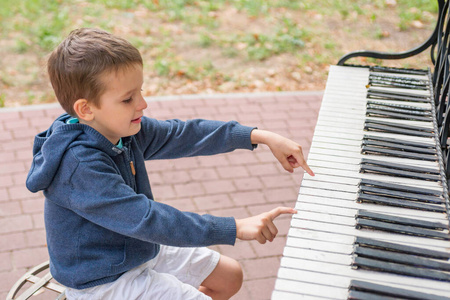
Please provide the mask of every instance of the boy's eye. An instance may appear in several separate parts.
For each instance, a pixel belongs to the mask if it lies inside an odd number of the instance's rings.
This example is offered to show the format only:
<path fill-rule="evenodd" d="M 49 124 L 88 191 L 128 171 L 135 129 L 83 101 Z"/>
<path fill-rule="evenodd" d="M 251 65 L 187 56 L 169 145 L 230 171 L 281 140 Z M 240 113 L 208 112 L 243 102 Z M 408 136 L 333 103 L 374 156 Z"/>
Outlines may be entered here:
<path fill-rule="evenodd" d="M 122 101 L 124 103 L 128 103 L 132 101 L 132 98 L 131 97 Z"/>

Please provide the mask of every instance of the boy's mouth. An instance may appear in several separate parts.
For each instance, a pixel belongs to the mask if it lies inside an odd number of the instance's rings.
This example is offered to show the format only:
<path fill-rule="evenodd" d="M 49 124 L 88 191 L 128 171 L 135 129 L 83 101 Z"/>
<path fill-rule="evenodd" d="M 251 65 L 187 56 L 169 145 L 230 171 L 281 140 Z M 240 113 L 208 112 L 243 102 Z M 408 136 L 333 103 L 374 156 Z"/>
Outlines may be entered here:
<path fill-rule="evenodd" d="M 140 123 L 142 118 L 143 117 L 139 117 L 139 118 L 134 119 L 130 122 L 135 123 Z"/>

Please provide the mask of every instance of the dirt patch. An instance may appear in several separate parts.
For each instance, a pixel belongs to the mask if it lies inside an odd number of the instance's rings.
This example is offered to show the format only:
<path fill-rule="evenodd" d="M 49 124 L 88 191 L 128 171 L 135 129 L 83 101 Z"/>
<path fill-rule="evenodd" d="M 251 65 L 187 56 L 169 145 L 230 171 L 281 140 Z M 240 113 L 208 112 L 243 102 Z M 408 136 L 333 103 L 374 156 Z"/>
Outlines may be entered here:
<path fill-rule="evenodd" d="M 166 20 L 159 13 L 141 8 L 135 10 L 119 11 L 110 11 L 108 30 L 129 39 L 141 50 L 145 63 L 144 96 L 161 95 L 279 91 L 324 90 L 329 64 L 335 64 L 342 55 L 351 51 L 366 49 L 395 52 L 404 51 L 420 44 L 428 38 L 434 26 L 434 18 L 431 14 L 422 21 L 413 23 L 405 30 L 399 30 L 399 13 L 392 9 L 377 11 L 372 14 L 343 13 L 323 14 L 313 10 L 288 10 L 284 8 L 272 9 L 269 16 L 253 17 L 233 7 L 226 7 L 207 16 L 216 23 L 211 27 L 200 25 L 187 25 L 180 21 Z M 0 40 L 0 54 L 1 58 L 0 83 L 3 105 L 9 107 L 40 103 L 55 102 L 54 96 L 45 71 L 46 55 L 34 51 L 18 52 L 17 35 L 12 33 Z M 244 39 L 254 38 L 255 47 L 260 47 L 258 39 L 275 32 L 281 18 L 293 20 L 295 30 L 303 30 L 302 43 L 296 49 L 273 54 L 261 59 L 249 58 L 250 43 Z M 382 64 L 402 67 L 430 67 L 429 50 L 425 53 L 402 61 L 386 61 Z M 79 12 L 71 15 L 73 28 L 84 26 L 89 18 Z M 372 63 L 367 58 L 353 59 L 352 63 Z M 272 51 L 276 45 L 267 43 L 265 51 Z M 375 10 L 373 5 L 360 8 L 368 11 Z M 165 51 L 171 55 L 161 59 L 161 54 Z M 165 42 L 166 48 L 161 47 Z"/>

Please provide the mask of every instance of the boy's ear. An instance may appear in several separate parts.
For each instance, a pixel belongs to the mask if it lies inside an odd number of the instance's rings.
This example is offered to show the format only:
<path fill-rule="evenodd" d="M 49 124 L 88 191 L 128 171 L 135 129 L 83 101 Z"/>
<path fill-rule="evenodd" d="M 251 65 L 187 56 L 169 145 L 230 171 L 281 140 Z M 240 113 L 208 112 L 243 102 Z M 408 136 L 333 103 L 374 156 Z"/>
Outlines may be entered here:
<path fill-rule="evenodd" d="M 90 107 L 90 103 L 85 99 L 79 99 L 74 103 L 73 108 L 79 119 L 86 121 L 92 121 L 94 117 L 94 115 Z"/>

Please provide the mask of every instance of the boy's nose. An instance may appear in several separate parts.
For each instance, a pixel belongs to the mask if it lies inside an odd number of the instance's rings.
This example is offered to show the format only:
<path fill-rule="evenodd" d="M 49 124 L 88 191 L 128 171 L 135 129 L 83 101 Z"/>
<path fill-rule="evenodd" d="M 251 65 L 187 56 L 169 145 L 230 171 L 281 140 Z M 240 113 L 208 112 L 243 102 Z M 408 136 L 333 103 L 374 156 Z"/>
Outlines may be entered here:
<path fill-rule="evenodd" d="M 136 109 L 138 110 L 142 110 L 146 109 L 148 105 L 147 104 L 146 99 L 145 101 L 144 97 L 141 96 L 140 98 L 141 98 L 139 103 Z"/>

